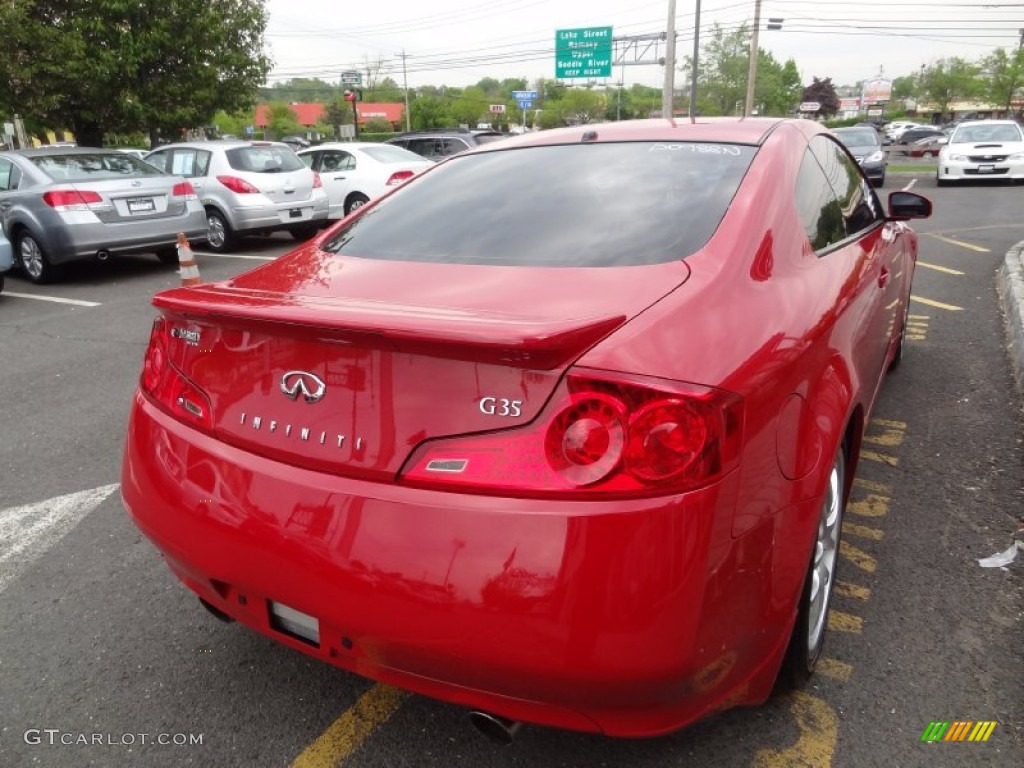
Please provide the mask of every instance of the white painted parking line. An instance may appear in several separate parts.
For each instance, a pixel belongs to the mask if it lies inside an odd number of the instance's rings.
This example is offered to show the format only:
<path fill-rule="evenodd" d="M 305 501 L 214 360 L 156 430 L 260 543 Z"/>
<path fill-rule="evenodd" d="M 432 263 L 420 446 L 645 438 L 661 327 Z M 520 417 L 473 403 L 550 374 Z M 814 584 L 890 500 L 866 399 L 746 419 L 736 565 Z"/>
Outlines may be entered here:
<path fill-rule="evenodd" d="M 215 253 L 196 250 L 192 250 L 194 254 L 206 257 L 227 258 L 249 260 L 259 260 L 268 261 L 273 260 L 278 257 L 270 256 L 262 256 L 242 254 Z"/>
<path fill-rule="evenodd" d="M 0 294 L 0 299 L 4 296 L 29 299 L 87 307 L 92 307 L 101 306 L 102 303 L 58 297 L 5 291 Z"/>
<path fill-rule="evenodd" d="M 64 495 L 40 502 L 0 510 L 0 592 L 36 559 L 47 551 L 118 488 L 120 484 L 112 484 L 93 489 Z"/>

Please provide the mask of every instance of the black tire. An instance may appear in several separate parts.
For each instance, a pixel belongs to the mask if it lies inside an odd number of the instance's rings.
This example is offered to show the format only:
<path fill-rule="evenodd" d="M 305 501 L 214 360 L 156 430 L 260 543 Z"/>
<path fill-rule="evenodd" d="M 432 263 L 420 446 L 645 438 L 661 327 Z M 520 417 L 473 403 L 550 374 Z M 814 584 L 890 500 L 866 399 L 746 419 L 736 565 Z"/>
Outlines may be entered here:
<path fill-rule="evenodd" d="M 883 188 L 885 181 L 885 176 L 873 181 L 872 183 L 875 188 Z"/>
<path fill-rule="evenodd" d="M 948 185 L 948 181 L 941 178 L 937 175 L 936 178 L 936 185 L 939 187 L 944 187 Z"/>
<path fill-rule="evenodd" d="M 909 298 L 904 308 L 900 330 L 895 354 L 886 371 L 890 372 L 898 368 L 904 356 L 905 345 L 906 341 L 906 335 L 909 313 Z"/>
<path fill-rule="evenodd" d="M 172 265 L 177 266 L 179 263 L 179 257 L 176 248 L 163 248 L 156 251 L 156 255 L 161 263 L 170 266 Z"/>
<path fill-rule="evenodd" d="M 369 202 L 369 198 L 360 193 L 353 193 L 346 199 L 344 209 L 345 216 L 349 214 L 353 211 Z"/>
<path fill-rule="evenodd" d="M 207 249 L 216 253 L 224 253 L 233 249 L 236 242 L 236 237 L 230 225 L 225 217 L 220 211 L 210 208 L 207 212 L 208 229 L 207 234 Z"/>
<path fill-rule="evenodd" d="M 841 446 L 836 454 L 822 495 L 821 508 L 809 565 L 800 597 L 799 608 L 778 680 L 779 688 L 801 688 L 812 675 L 824 644 L 837 564 L 842 520 L 845 509 L 844 487 L 845 477 L 845 451 Z"/>
<path fill-rule="evenodd" d="M 32 283 L 41 284 L 52 282 L 58 278 L 60 270 L 52 262 L 36 238 L 30 232 L 24 231 L 17 237 L 16 258 L 18 265 L 22 272 Z"/>
<path fill-rule="evenodd" d="M 0 276 L 0 293 L 2 293 L 4 285 L 4 277 L 1 273 Z"/>
<path fill-rule="evenodd" d="M 319 231 L 319 228 L 315 226 L 306 226 L 304 227 L 294 228 L 290 230 L 291 236 L 296 240 L 302 242 L 310 239 L 316 236 Z"/>

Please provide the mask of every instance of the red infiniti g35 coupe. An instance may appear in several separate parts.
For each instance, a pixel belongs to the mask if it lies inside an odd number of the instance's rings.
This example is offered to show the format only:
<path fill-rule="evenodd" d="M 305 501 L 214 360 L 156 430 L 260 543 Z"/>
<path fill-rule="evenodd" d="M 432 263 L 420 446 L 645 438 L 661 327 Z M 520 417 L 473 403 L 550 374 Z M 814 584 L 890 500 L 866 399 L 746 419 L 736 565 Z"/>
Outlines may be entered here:
<path fill-rule="evenodd" d="M 930 215 L 930 201 L 911 192 L 891 192 L 885 208 L 844 146 L 813 122 L 769 119 L 592 124 L 494 142 L 443 162 L 279 259 L 231 280 L 161 292 L 128 431 L 123 469 L 123 503 L 178 577 L 212 610 L 313 656 L 365 676 L 465 706 L 494 724 L 529 722 L 618 736 L 649 736 L 677 729 L 714 710 L 764 701 L 778 679 L 799 683 L 812 672 L 824 639 L 843 514 L 864 430 L 887 370 L 900 361 L 918 239 L 904 221 Z"/>

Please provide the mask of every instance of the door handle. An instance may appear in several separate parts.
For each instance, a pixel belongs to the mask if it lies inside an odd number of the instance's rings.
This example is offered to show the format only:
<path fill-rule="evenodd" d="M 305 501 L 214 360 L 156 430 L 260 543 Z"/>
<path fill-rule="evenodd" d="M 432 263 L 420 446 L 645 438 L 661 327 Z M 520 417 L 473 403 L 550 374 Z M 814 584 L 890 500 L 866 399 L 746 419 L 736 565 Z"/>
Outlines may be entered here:
<path fill-rule="evenodd" d="M 881 271 L 878 278 L 878 283 L 879 287 L 884 287 L 887 283 L 890 277 L 890 270 L 886 267 L 882 267 Z"/>

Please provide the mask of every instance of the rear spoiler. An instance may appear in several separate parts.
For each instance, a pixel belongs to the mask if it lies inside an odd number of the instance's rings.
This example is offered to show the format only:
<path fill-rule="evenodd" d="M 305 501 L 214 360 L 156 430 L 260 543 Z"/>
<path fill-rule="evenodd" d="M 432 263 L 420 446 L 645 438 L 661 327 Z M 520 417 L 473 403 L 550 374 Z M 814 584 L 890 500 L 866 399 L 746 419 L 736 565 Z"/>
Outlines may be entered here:
<path fill-rule="evenodd" d="M 243 290 L 212 283 L 164 291 L 153 298 L 153 306 L 181 315 L 231 325 L 262 328 L 268 332 L 393 351 L 542 370 L 552 370 L 568 363 L 626 322 L 625 314 L 559 319 L 538 319 L 525 316 L 332 297 L 298 297 L 249 289 Z"/>

